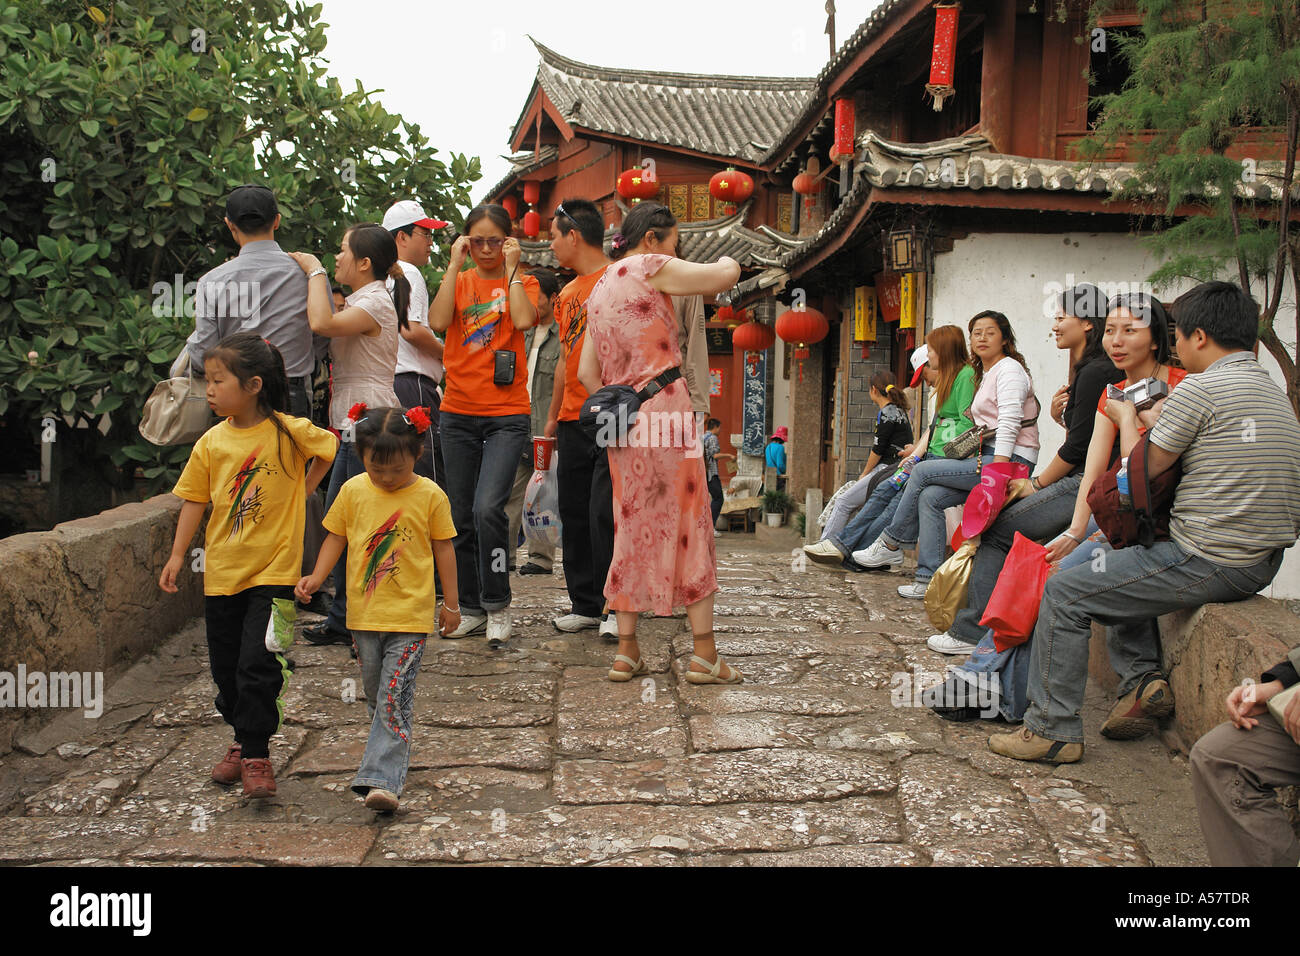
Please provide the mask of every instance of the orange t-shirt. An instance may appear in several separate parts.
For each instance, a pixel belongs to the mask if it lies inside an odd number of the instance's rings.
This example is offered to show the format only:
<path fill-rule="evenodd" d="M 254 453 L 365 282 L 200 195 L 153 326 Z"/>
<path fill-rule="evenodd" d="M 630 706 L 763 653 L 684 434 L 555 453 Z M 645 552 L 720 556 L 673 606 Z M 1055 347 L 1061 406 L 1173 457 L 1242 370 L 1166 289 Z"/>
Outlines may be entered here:
<path fill-rule="evenodd" d="M 484 417 L 530 413 L 527 385 L 527 358 L 524 332 L 513 327 L 510 317 L 506 277 L 483 279 L 475 269 L 469 269 L 456 276 L 455 306 L 452 322 L 446 333 L 444 362 L 447 378 L 441 408 L 452 413 Z M 516 353 L 514 381 L 508 385 L 494 385 L 495 351 L 508 349 Z M 525 275 L 522 279 L 525 292 L 535 308 L 540 298 L 540 285 L 534 277 Z"/>
<path fill-rule="evenodd" d="M 589 395 L 578 379 L 578 370 L 587 321 L 586 302 L 593 288 L 608 267 L 607 265 L 596 272 L 578 277 L 566 284 L 559 294 L 556 309 L 557 320 L 565 356 L 565 377 L 563 403 L 558 417 L 558 421 L 573 421 L 579 418 L 583 403 Z"/>

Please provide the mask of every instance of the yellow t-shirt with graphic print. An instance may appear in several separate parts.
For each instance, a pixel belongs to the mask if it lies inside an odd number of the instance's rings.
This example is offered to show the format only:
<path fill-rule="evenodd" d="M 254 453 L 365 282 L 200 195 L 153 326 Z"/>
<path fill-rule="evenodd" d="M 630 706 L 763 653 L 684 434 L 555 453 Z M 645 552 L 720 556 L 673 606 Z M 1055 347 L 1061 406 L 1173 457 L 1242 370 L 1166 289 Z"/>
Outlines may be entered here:
<path fill-rule="evenodd" d="M 410 485 L 392 493 L 377 487 L 365 473 L 352 478 L 342 486 L 322 524 L 327 530 L 347 538 L 347 628 L 354 630 L 430 634 L 435 626 L 434 564 L 431 540 L 455 538 L 456 533 L 447 496 L 431 479 L 420 476 Z"/>
<path fill-rule="evenodd" d="M 275 413 L 298 447 L 279 433 L 270 417 L 252 428 L 237 428 L 229 419 L 212 427 L 198 439 L 173 493 L 184 500 L 213 504 L 205 535 L 204 594 L 211 596 L 229 596 L 255 586 L 296 584 L 302 574 L 306 461 L 314 456 L 332 462 L 339 443 L 331 433 L 302 418 Z"/>

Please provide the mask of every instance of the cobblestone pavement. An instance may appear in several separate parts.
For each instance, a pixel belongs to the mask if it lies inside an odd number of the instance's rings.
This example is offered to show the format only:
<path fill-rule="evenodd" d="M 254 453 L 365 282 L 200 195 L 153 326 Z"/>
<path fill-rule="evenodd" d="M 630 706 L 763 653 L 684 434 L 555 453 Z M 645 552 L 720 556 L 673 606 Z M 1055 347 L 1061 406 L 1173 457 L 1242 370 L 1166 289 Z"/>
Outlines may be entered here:
<path fill-rule="evenodd" d="M 941 673 L 945 660 L 924 647 L 930 628 L 920 603 L 896 597 L 899 576 L 832 573 L 744 535 L 719 540 L 718 646 L 747 678 L 739 687 L 695 687 L 681 679 L 692 647 L 685 618 L 642 619 L 642 648 L 653 674 L 621 685 L 604 679 L 615 650 L 593 631 L 561 635 L 549 620 L 568 609 L 562 578 L 515 577 L 515 637 L 504 651 L 489 652 L 482 638 L 429 642 L 419 680 L 411 771 L 398 813 L 374 816 L 348 788 L 363 749 L 369 720 L 347 648 L 297 645 L 283 731 L 271 742 L 280 795 L 249 804 L 207 776 L 230 739 L 212 704 L 201 623 L 193 624 L 110 686 L 105 714 L 93 722 L 73 713 L 17 740 L 19 749 L 0 760 L 0 863 L 153 864 L 182 862 L 347 864 L 456 863 L 682 865 L 1205 864 L 1185 760 L 1154 738 L 1126 743 L 1103 741 L 1096 732 L 1109 702 L 1089 693 L 1085 760 L 1058 768 L 1009 761 L 989 753 L 985 740 L 1005 724 L 944 722 L 923 708 L 892 705 L 896 673 Z"/>

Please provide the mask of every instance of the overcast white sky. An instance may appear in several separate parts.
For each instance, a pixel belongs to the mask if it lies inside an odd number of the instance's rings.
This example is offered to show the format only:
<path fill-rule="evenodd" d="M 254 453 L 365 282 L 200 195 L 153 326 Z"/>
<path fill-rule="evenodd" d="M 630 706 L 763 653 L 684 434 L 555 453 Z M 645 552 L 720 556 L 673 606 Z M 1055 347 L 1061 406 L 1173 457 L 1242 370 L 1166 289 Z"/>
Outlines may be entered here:
<path fill-rule="evenodd" d="M 799 0 L 764 6 L 714 0 L 618 0 L 611 2 L 529 2 L 501 0 L 447 4 L 444 0 L 321 0 L 328 41 L 325 53 L 332 71 L 349 90 L 359 78 L 387 110 L 417 123 L 442 154 L 457 152 L 482 158 L 483 178 L 471 187 L 476 201 L 510 168 L 500 155 L 508 152 L 508 137 L 536 75 L 538 55 L 526 34 L 569 58 L 602 66 L 665 71 L 776 76 L 815 76 L 829 59 L 824 0 Z M 836 43 L 840 46 L 882 0 L 836 0 Z"/>

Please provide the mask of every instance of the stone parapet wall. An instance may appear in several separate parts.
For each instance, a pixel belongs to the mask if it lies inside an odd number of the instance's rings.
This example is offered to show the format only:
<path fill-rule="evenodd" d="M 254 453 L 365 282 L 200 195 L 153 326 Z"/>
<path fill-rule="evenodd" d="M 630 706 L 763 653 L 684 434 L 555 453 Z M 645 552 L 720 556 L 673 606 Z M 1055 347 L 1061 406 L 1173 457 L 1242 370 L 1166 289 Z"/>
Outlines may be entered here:
<path fill-rule="evenodd" d="M 179 593 L 167 594 L 158 587 L 158 578 L 170 553 L 181 502 L 170 494 L 114 508 L 93 516 L 56 525 L 52 531 L 17 535 L 0 541 L 0 671 L 14 672 L 21 663 L 30 671 L 104 671 L 145 654 L 202 611 L 202 577 L 190 570 L 190 558 L 178 578 Z"/>
<path fill-rule="evenodd" d="M 1171 722 L 1185 749 L 1189 749 L 1200 736 L 1227 719 L 1224 702 L 1229 692 L 1245 678 L 1259 679 L 1261 673 L 1285 658 L 1288 650 L 1300 643 L 1300 618 L 1278 603 L 1257 595 L 1239 603 L 1213 604 L 1165 615 L 1159 619 L 1162 649 L 1162 664 L 1169 677 L 1177 708 Z M 1104 629 L 1094 623 L 1090 652 L 1089 672 L 1105 689 L 1116 691 L 1118 681 L 1106 654 Z"/>

